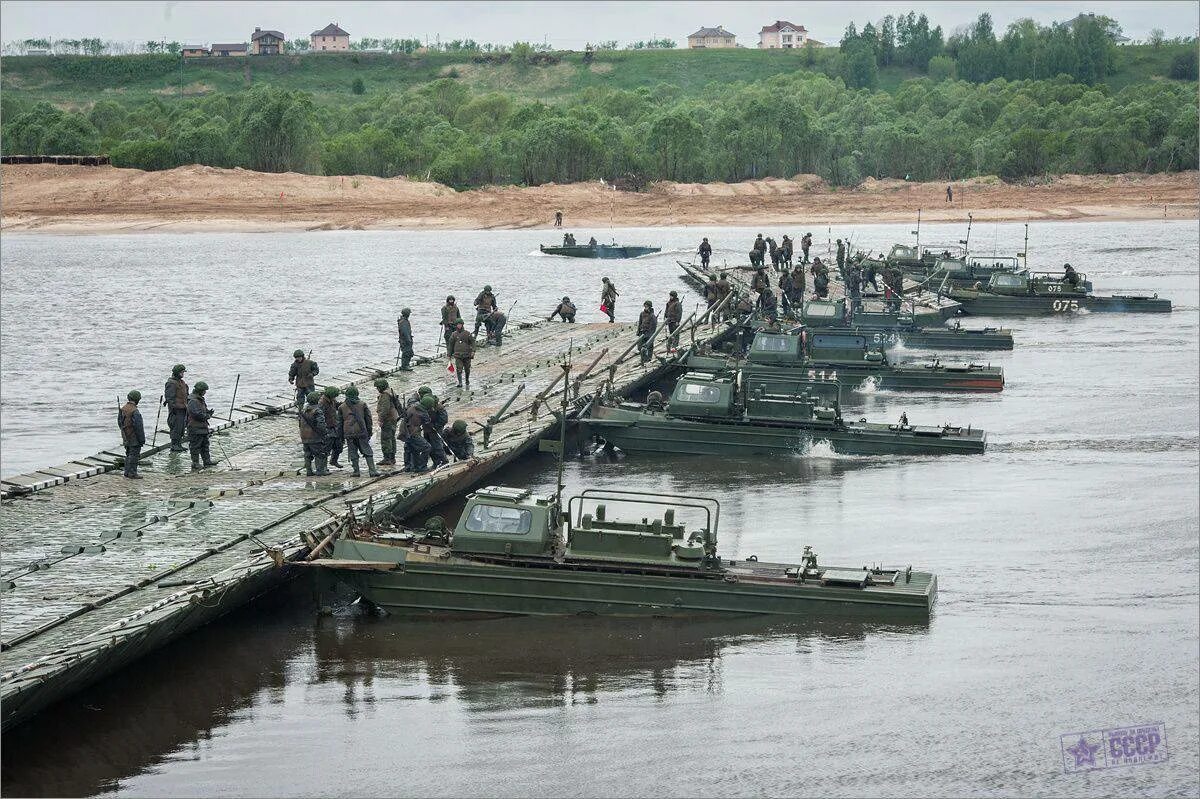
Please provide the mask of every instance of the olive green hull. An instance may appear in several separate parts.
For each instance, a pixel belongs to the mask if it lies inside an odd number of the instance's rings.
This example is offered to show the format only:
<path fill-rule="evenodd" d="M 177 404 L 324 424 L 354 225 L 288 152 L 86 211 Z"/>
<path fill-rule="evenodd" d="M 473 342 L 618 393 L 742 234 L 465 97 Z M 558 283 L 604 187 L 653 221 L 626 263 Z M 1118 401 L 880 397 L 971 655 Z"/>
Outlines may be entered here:
<path fill-rule="evenodd" d="M 1155 313 L 1167 313 L 1172 311 L 1171 300 L 1154 297 L 1075 295 L 1043 295 L 1009 296 L 969 290 L 954 294 L 966 314 L 995 316 L 1014 315 L 1064 315 L 1086 310 L 1092 312 Z"/>
<path fill-rule="evenodd" d="M 887 350 L 900 346 L 941 351 L 951 350 L 972 351 L 1013 350 L 1013 338 L 1011 330 L 990 328 L 977 330 L 965 329 L 956 330 L 945 328 L 919 329 L 856 327 L 852 331 L 866 336 L 871 346 Z"/>
<path fill-rule="evenodd" d="M 339 572 L 339 576 L 369 602 L 391 612 L 493 614 L 557 616 L 587 615 L 629 617 L 688 617 L 737 614 L 808 616 L 823 613 L 832 605 L 872 606 L 928 615 L 936 592 L 936 578 L 930 574 L 913 572 L 911 583 L 897 587 L 879 588 L 833 587 L 782 579 L 783 565 L 778 566 L 780 584 L 728 582 L 719 576 L 664 576 L 554 568 L 519 567 L 485 564 L 407 562 L 399 572 Z"/>
<path fill-rule="evenodd" d="M 895 390 L 941 392 L 996 392 L 1004 390 L 1003 368 L 990 366 L 963 370 L 942 366 L 934 368 L 857 364 L 848 365 L 840 362 L 814 362 L 796 370 L 784 367 L 743 364 L 744 374 L 767 381 L 762 385 L 768 390 L 787 391 L 789 386 L 799 380 L 833 380 L 845 390 L 853 390 L 872 380 L 877 388 Z M 690 370 L 713 371 L 733 368 L 734 364 L 720 358 L 691 358 L 686 365 Z"/>
<path fill-rule="evenodd" d="M 660 414 L 650 414 L 619 408 L 593 407 L 591 416 L 584 422 L 586 430 L 624 451 L 662 454 L 750 456 L 768 454 L 789 455 L 806 454 L 816 442 L 827 442 L 835 453 L 851 455 L 923 455 L 982 454 L 986 447 L 986 436 L 982 430 L 941 433 L 941 428 L 891 429 L 888 425 L 852 422 L 840 427 L 815 423 L 808 425 L 738 421 L 705 421 L 675 418 Z"/>

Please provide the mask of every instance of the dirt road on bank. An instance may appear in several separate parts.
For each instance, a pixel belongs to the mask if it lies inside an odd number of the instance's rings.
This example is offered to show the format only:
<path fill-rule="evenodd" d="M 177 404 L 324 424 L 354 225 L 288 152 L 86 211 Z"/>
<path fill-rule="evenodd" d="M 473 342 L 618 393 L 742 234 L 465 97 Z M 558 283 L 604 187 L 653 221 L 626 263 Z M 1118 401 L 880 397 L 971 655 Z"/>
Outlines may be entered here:
<path fill-rule="evenodd" d="M 5 165 L 0 170 L 0 230 L 14 231 L 83 232 L 184 231 L 238 231 L 435 228 L 452 229 L 551 228 L 555 210 L 563 210 L 566 228 L 581 229 L 614 226 L 711 226 L 908 221 L 921 209 L 926 221 L 958 221 L 971 212 L 977 220 L 1126 220 L 1200 217 L 1200 172 L 1157 175 L 1064 176 L 1037 185 L 1006 184 L 991 176 L 953 183 L 954 202 L 946 201 L 946 184 L 869 179 L 856 189 L 831 189 L 817 176 L 712 184 L 660 183 L 641 193 L 617 192 L 596 183 L 527 187 L 492 187 L 460 192 L 439 184 L 361 176 L 327 177 L 292 173 L 272 174 L 198 166 L 155 172 L 105 167 Z"/>

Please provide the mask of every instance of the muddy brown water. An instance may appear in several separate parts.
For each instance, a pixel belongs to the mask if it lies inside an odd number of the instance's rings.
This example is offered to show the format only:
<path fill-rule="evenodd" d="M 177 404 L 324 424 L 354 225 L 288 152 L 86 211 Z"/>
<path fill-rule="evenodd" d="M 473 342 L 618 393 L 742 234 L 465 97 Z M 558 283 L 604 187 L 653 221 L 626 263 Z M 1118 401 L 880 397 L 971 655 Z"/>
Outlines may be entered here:
<path fill-rule="evenodd" d="M 1069 260 L 1092 277 L 1098 291 L 1155 291 L 1176 301 L 1175 313 L 1012 320 L 1018 348 L 981 357 L 1004 366 L 1008 382 L 1002 395 L 976 397 L 859 391 L 848 410 L 871 419 L 969 423 L 989 430 L 989 452 L 983 457 L 897 458 L 796 457 L 736 460 L 597 458 L 567 464 L 568 489 L 617 486 L 713 496 L 722 502 L 721 549 L 727 556 L 793 560 L 810 543 L 827 563 L 916 565 L 937 572 L 942 592 L 928 624 L 841 613 L 794 621 L 743 619 L 688 622 L 532 619 L 420 621 L 364 615 L 352 605 L 318 618 L 310 586 L 299 583 L 158 653 L 4 736 L 1 778 L 5 795 L 573 795 L 1195 796 L 1200 790 L 1200 682 L 1197 670 L 1200 536 L 1198 230 L 1190 223 L 1040 224 L 1029 249 L 1037 267 Z M 333 372 L 390 354 L 398 304 L 412 304 L 424 329 L 448 287 L 469 299 L 485 281 L 529 307 L 547 306 L 567 292 L 593 317 L 599 275 L 616 279 L 630 314 L 636 301 L 683 289 L 670 253 L 637 262 L 600 263 L 533 256 L 540 233 L 323 233 L 306 235 L 3 237 L 3 451 L 5 473 L 51 464 L 112 444 L 107 395 L 131 385 L 153 385 L 183 349 L 193 374 L 223 388 L 239 370 L 246 400 L 278 386 L 292 348 L 312 345 Z M 1169 762 L 1064 774 L 1060 735 L 1144 722 L 1166 724 Z M 682 249 L 700 237 L 741 243 L 757 229 L 621 231 L 620 238 Z M 553 461 L 534 455 L 498 477 L 505 484 L 552 487 Z M 900 239 L 909 226 L 866 226 L 846 231 L 875 247 Z M 1020 246 L 1021 225 L 973 230 L 980 243 Z M 930 239 L 962 237 L 958 228 L 928 226 Z M 315 263 L 331 247 L 341 254 L 337 265 Z M 448 240 L 464 255 L 446 258 Z M 275 254 L 259 269 L 255 254 Z"/>

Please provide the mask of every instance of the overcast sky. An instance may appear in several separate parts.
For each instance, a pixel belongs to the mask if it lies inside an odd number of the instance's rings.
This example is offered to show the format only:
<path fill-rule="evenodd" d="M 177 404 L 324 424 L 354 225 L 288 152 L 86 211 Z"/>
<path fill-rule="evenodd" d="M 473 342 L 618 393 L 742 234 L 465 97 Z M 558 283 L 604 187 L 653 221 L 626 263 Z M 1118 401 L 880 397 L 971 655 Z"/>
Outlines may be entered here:
<path fill-rule="evenodd" d="M 759 28 L 781 18 L 806 27 L 813 38 L 835 44 L 849 21 L 861 24 L 910 9 L 925 13 L 948 33 L 990 10 L 999 33 L 1013 20 L 1029 16 L 1042 23 L 1069 19 L 1086 10 L 1114 17 L 1131 39 L 1143 39 L 1152 28 L 1162 28 L 1168 37 L 1197 34 L 1197 2 L 890 2 L 464 2 L 124 2 L 71 2 L 7 0 L 0 2 L 0 39 L 6 42 L 17 39 L 95 37 L 125 41 L 164 40 L 201 43 L 247 41 L 255 26 L 282 31 L 289 39 L 306 36 L 334 20 L 354 37 L 472 39 L 481 42 L 545 41 L 562 49 L 580 49 L 587 41 L 617 40 L 623 42 L 668 37 L 685 46 L 686 36 L 701 26 L 722 26 L 736 34 L 741 45 L 755 46 Z"/>

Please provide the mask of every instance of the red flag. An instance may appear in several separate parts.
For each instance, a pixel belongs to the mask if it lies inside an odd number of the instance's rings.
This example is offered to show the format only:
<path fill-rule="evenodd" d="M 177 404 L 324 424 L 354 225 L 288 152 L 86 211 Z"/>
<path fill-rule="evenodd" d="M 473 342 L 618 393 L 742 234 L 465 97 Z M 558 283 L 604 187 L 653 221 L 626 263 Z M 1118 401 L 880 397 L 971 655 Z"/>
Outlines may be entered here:
<path fill-rule="evenodd" d="M 603 313 L 607 314 L 608 310 L 608 308 L 606 304 L 602 303 L 600 306 L 600 311 Z"/>
<path fill-rule="evenodd" d="M 453 361 L 450 361 L 447 368 L 447 371 L 452 374 L 455 373 L 455 366 Z"/>

